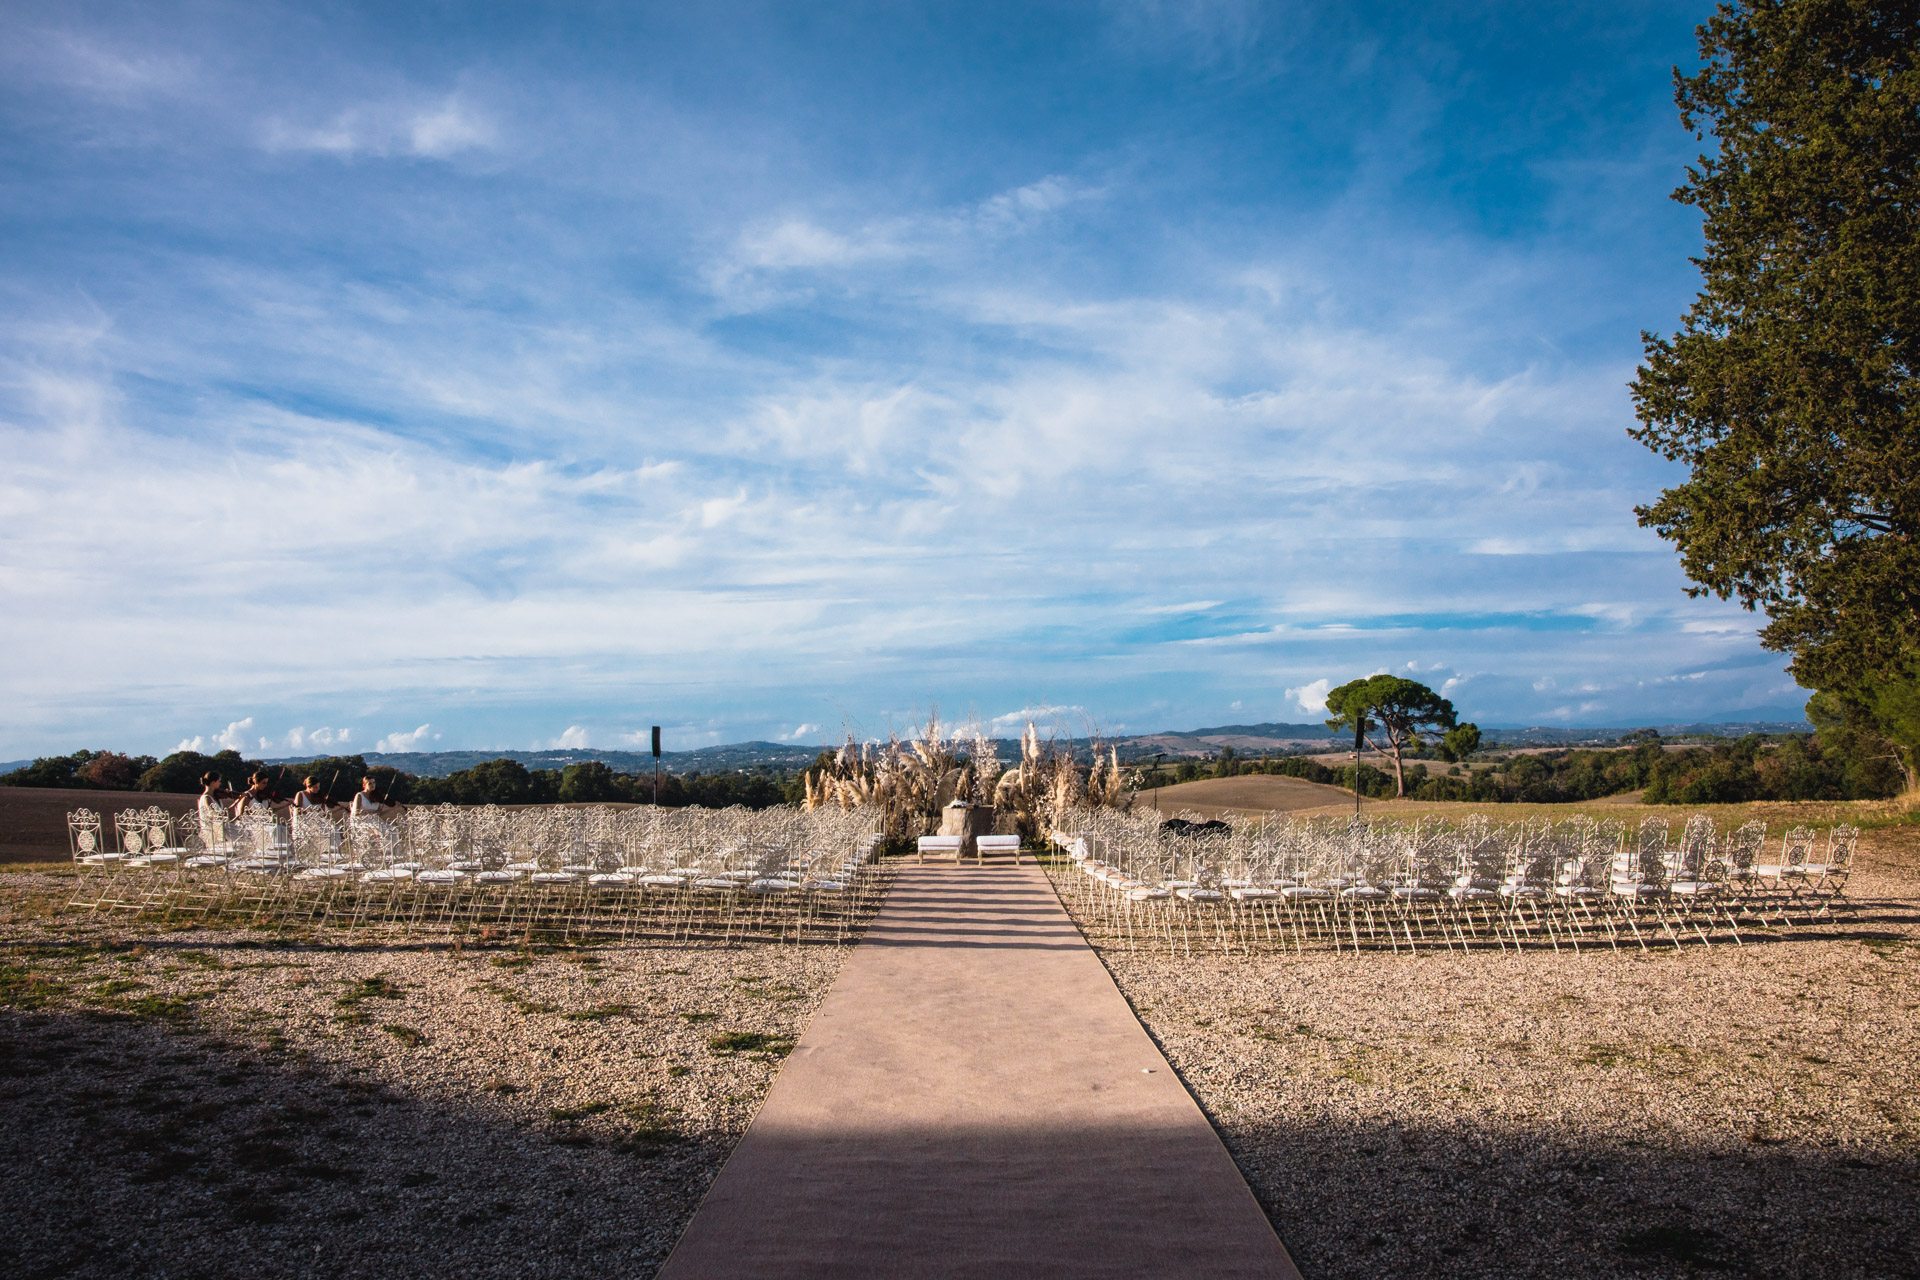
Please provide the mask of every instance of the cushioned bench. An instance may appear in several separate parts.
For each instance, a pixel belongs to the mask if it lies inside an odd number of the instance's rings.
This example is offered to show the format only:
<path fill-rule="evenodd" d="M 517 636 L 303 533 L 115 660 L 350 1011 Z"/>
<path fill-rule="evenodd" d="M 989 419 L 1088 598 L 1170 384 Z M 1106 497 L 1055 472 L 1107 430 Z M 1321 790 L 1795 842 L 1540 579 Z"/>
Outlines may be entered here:
<path fill-rule="evenodd" d="M 917 849 L 920 862 L 925 862 L 929 853 L 951 855 L 955 862 L 959 862 L 962 843 L 962 837 L 956 836 L 935 835 L 918 837 Z"/>
<path fill-rule="evenodd" d="M 1013 854 L 1016 865 L 1019 864 L 1021 841 L 1017 835 L 985 835 L 978 837 L 976 843 L 977 859 L 982 860 L 988 854 L 1009 852 Z"/>

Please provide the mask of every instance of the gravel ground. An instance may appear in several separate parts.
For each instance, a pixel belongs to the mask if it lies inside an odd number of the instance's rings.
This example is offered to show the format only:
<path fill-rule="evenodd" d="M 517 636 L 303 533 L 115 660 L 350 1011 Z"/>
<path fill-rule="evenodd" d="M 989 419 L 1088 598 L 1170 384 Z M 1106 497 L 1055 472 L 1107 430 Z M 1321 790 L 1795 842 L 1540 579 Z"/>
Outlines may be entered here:
<path fill-rule="evenodd" d="M 1627 953 L 1327 954 L 1177 959 L 1105 948 L 1102 955 L 1122 989 L 1211 1117 L 1306 1276 L 1686 1276 L 1707 1270 L 1835 1277 L 1920 1277 L 1920 895 L 1909 836 L 1881 836 L 1877 874 L 1855 876 L 1855 898 L 1873 903 L 1849 931 L 1805 931 L 1791 940 Z"/>
<path fill-rule="evenodd" d="M 839 971 L 844 948 L 758 944 L 728 948 L 627 945 L 544 950 L 319 944 L 313 940 L 205 930 L 147 932 L 49 915 L 64 883 L 58 876 L 28 871 L 0 876 L 0 1215 L 0 1275 L 35 1276 L 648 1276 L 659 1265 L 758 1107 L 780 1063 Z"/>

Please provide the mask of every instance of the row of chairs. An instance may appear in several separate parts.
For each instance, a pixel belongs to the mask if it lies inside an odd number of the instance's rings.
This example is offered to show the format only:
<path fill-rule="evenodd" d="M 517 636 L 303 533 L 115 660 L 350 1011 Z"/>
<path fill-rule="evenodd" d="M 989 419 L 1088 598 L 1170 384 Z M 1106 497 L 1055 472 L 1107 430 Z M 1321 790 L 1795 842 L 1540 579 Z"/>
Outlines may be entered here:
<path fill-rule="evenodd" d="M 1721 834 L 1707 815 L 1690 816 L 1675 839 L 1667 819 L 1649 815 L 1635 830 L 1618 820 L 1573 819 L 1495 825 L 1479 814 L 1463 822 L 1298 820 L 1275 815 L 1199 825 L 1101 810 L 1082 814 L 1051 838 L 1063 855 L 1051 867 L 1064 900 L 1090 930 L 1125 942 L 1178 949 L 1437 948 L 1621 945 L 1742 940 L 1743 931 L 1792 929 L 1854 910 L 1845 892 L 1859 835 L 1855 826 L 1835 826 L 1822 838 L 1809 827 L 1795 827 L 1770 846 L 1764 823 L 1754 821 Z"/>
<path fill-rule="evenodd" d="M 232 820 L 216 809 L 175 817 L 158 808 L 115 814 L 111 847 L 101 815 L 83 809 L 68 815 L 68 832 L 78 875 L 71 906 L 92 911 L 128 912 L 159 920 L 193 919 L 259 926 L 298 924 L 455 935 L 471 931 L 578 938 L 843 940 L 876 909 L 884 888 L 875 815 L 855 810 L 588 808 L 421 807 L 390 820 L 297 809 L 288 819 L 259 804 Z"/>

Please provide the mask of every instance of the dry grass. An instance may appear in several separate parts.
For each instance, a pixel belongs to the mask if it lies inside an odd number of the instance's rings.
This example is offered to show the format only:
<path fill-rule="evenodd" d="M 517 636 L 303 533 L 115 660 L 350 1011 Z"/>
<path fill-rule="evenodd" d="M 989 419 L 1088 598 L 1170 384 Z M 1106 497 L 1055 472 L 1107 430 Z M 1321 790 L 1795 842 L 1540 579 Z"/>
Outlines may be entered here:
<path fill-rule="evenodd" d="M 1271 812 L 1317 811 L 1344 803 L 1351 806 L 1350 794 L 1335 787 L 1280 775 L 1247 775 L 1179 783 L 1136 794 L 1134 808 L 1155 808 L 1169 816 L 1186 809 L 1213 818 L 1221 813 L 1256 814 Z"/>

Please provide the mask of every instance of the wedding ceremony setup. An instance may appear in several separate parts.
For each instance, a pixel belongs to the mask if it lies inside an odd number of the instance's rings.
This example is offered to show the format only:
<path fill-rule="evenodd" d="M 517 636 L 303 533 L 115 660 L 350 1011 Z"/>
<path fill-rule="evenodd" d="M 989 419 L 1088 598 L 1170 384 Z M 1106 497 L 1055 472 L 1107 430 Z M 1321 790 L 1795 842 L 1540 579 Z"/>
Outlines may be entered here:
<path fill-rule="evenodd" d="M 1247 952 L 1312 948 L 1429 949 L 1624 946 L 1741 940 L 1743 930 L 1777 932 L 1849 913 L 1846 889 L 1859 831 L 1840 823 L 1823 834 L 1801 825 L 1770 842 L 1764 821 L 1722 830 L 1704 813 L 1677 823 L 1652 815 L 1637 824 L 1590 818 L 1495 823 L 1484 814 L 1414 821 L 1268 818 L 1200 824 L 1094 809 L 1070 832 L 1055 831 L 1053 841 L 1070 859 L 1053 867 L 1060 893 L 1090 932 L 1134 946 Z"/>
<path fill-rule="evenodd" d="M 1063 900 L 1093 935 L 1166 950 L 1565 948 L 1740 943 L 1743 931 L 1773 933 L 1844 916 L 1858 827 L 1793 828 L 1771 842 L 1761 820 L 1720 831 L 1711 817 L 1541 821 L 1496 823 L 1480 812 L 1453 819 L 1164 818 L 1156 811 L 1069 807 L 1052 810 L 1048 866 Z M 420 807 L 390 818 L 249 805 L 236 820 L 205 812 L 174 817 L 160 807 L 67 817 L 72 857 L 80 874 L 70 906 L 78 909 L 261 925 L 295 923 L 429 935 L 480 930 L 571 939 L 601 937 L 844 939 L 885 891 L 884 808 L 822 804 L 806 811 L 586 806 Z M 928 856 L 1021 859 L 1020 837 L 983 833 L 917 837 L 917 861 Z M 971 821 L 991 826 L 993 810 L 955 805 Z"/>
<path fill-rule="evenodd" d="M 120 811 L 109 822 L 89 809 L 70 813 L 67 826 L 78 878 L 71 906 L 95 912 L 127 912 L 161 921 L 196 920 L 245 925 L 303 924 L 427 936 L 477 934 L 585 939 L 610 938 L 844 940 L 883 889 L 872 817 L 859 811 L 725 810 L 543 806 L 422 807 L 372 817 L 303 807 L 287 814 L 253 803 L 231 820 L 216 808 L 174 817 L 160 807 Z"/>
<path fill-rule="evenodd" d="M 360 0 L 0 0 L 0 133 L 12 174 L 0 220 L 0 1280 L 1695 1280 L 1705 1274 L 1920 1280 L 1920 0 L 1624 0 L 1572 5 L 1226 0 L 398 5 Z"/>

